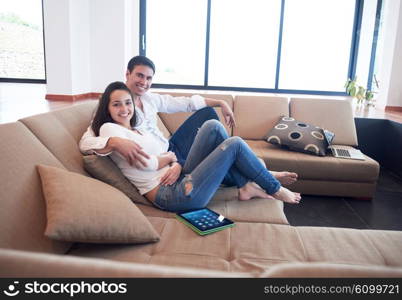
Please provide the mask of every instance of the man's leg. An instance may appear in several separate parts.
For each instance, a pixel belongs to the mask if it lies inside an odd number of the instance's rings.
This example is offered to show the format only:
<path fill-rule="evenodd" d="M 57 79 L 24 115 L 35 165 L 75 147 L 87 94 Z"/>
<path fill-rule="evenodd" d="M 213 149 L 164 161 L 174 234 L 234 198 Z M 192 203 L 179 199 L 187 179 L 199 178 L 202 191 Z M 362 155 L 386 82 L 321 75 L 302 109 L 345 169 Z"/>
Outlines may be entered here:
<path fill-rule="evenodd" d="M 178 129 L 169 140 L 169 151 L 174 151 L 180 163 L 184 165 L 185 160 L 186 160 L 191 147 L 197 134 L 198 130 L 204 123 L 204 122 L 209 120 L 214 119 L 219 121 L 219 117 L 213 108 L 209 107 L 206 107 L 193 113 Z"/>
<path fill-rule="evenodd" d="M 176 155 L 179 162 L 183 167 L 194 141 L 199 129 L 206 121 L 214 119 L 219 121 L 219 117 L 214 109 L 210 107 L 206 107 L 197 111 L 186 120 L 178 129 L 169 140 L 169 151 L 173 151 Z M 226 175 L 222 183 L 227 186 L 236 186 L 237 183 L 242 176 L 236 168 L 237 167 L 233 166 Z M 229 137 L 226 132 L 227 131 L 223 132 L 221 129 L 222 134 L 220 142 Z"/>

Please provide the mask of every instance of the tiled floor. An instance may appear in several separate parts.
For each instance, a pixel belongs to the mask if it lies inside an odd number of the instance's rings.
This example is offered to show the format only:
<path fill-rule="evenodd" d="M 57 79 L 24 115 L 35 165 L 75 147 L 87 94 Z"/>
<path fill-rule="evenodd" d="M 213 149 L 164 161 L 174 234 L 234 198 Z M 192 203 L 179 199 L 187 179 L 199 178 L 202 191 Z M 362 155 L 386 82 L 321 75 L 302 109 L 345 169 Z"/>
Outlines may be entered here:
<path fill-rule="evenodd" d="M 285 212 L 291 225 L 310 226 L 323 226 L 370 229 L 402 230 L 402 179 L 382 168 L 375 198 L 371 201 L 366 201 L 347 198 L 309 196 L 304 195 L 300 205 L 295 206 L 285 204 Z M 30 84 L 0 83 L 0 123 L 12 122 L 24 117 L 84 102 L 85 101 L 67 102 L 45 100 L 46 88 L 45 84 Z M 384 118 L 390 119 L 402 123 L 402 114 L 398 112 L 388 113 L 378 109 L 370 110 L 369 115 L 364 115 L 362 111 L 354 113 L 359 117 Z"/>
<path fill-rule="evenodd" d="M 365 229 L 402 230 L 402 179 L 387 170 L 381 169 L 380 176 L 375 196 L 372 201 L 360 200 L 351 198 L 310 196 L 303 195 L 302 201 L 298 206 L 285 204 L 285 212 L 290 224 L 297 226 L 316 226 L 339 227 Z"/>

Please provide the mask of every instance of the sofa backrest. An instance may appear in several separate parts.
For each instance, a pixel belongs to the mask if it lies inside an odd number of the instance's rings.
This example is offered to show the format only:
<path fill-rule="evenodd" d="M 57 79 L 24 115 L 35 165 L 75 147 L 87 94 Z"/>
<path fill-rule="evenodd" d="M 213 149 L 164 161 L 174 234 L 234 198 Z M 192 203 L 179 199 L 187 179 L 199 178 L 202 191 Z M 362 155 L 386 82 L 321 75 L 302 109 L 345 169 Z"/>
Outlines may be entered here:
<path fill-rule="evenodd" d="M 349 100 L 327 99 L 292 98 L 290 100 L 290 116 L 297 120 L 315 125 L 333 132 L 335 133 L 333 144 L 356 146 L 358 145 L 357 137 L 353 114 L 352 106 Z"/>
<path fill-rule="evenodd" d="M 234 113 L 237 125 L 233 130 L 233 136 L 239 136 L 245 139 L 257 140 L 264 139 L 270 129 L 272 129 L 278 121 L 280 116 L 289 116 L 289 112 L 288 99 L 283 97 L 253 96 L 236 96 L 234 102 Z"/>
<path fill-rule="evenodd" d="M 0 134 L 2 141 L 2 153 L 0 156 L 0 163 L 1 169 L 0 178 L 1 182 L 0 205 L 0 248 L 4 248 L 35 251 L 39 252 L 56 253 L 64 253 L 70 248 L 71 244 L 50 240 L 44 236 L 46 221 L 45 201 L 42 194 L 40 178 L 36 168 L 36 164 L 42 164 L 64 168 L 61 163 L 34 135 L 31 131 L 20 122 L 15 122 L 0 125 Z"/>
<path fill-rule="evenodd" d="M 98 101 L 92 101 L 87 103 L 75 105 L 70 107 L 42 114 L 36 115 L 19 120 L 26 125 L 33 133 L 50 151 L 67 169 L 81 174 L 88 175 L 84 169 L 82 155 L 77 144 L 91 122 Z"/>
<path fill-rule="evenodd" d="M 163 113 L 159 113 L 159 115 L 162 120 L 164 124 L 172 135 L 188 117 L 192 115 L 192 113 L 186 113 L 182 112 L 180 113 L 169 114 Z M 231 95 L 219 94 L 197 94 L 204 97 L 209 98 L 223 100 L 227 102 L 233 110 L 233 98 Z M 229 135 L 231 135 L 232 131 L 226 124 L 222 114 L 220 108 L 215 108 L 216 111 L 222 123 L 225 127 Z M 159 93 L 162 94 L 168 94 L 175 97 L 191 97 L 195 93 Z"/>

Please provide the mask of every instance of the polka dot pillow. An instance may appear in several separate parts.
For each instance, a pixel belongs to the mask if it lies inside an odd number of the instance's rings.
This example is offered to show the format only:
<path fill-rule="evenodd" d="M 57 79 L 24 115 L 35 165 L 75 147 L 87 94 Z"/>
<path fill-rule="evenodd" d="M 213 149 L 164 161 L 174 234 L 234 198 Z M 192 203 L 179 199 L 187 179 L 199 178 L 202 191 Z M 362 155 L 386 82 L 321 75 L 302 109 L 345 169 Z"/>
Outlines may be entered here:
<path fill-rule="evenodd" d="M 291 150 L 316 155 L 325 157 L 328 144 L 325 138 L 324 131 L 322 128 L 304 122 L 300 122 L 290 117 L 283 116 L 272 130 L 271 129 L 266 138 L 267 142 Z"/>

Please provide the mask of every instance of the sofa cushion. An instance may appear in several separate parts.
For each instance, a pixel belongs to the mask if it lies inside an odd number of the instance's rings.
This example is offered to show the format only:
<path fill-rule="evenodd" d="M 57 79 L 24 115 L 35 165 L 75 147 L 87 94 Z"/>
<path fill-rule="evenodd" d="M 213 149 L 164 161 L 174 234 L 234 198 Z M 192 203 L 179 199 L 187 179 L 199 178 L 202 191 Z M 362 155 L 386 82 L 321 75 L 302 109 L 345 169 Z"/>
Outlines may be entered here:
<path fill-rule="evenodd" d="M 172 114 L 163 113 L 159 113 L 159 115 L 164 124 L 170 133 L 174 134 L 174 133 L 188 117 L 194 113 L 186 112 L 180 112 Z M 216 99 L 223 100 L 227 102 L 232 109 L 233 107 L 233 98 L 231 95 L 217 94 L 198 94 L 204 97 Z M 216 108 L 215 109 L 220 120 L 226 129 L 229 135 L 232 133 L 230 128 L 226 124 L 224 119 L 220 107 Z M 190 97 L 195 94 L 187 93 L 163 93 L 163 92 L 159 94 L 168 94 L 175 97 Z"/>
<path fill-rule="evenodd" d="M 83 174 L 87 174 L 83 167 L 82 155 L 78 147 L 78 143 L 89 125 L 98 101 L 92 101 L 87 103 L 74 105 L 70 107 L 21 119 L 20 121 L 26 125 L 33 133 L 54 155 L 68 170 Z"/>
<path fill-rule="evenodd" d="M 87 172 L 97 179 L 102 181 L 116 188 L 122 192 L 127 196 L 134 202 L 152 206 L 152 205 L 145 197 L 141 195 L 136 187 L 125 177 L 121 171 L 117 166 L 109 157 L 105 156 L 92 155 L 83 156 L 84 163 L 84 167 Z"/>
<path fill-rule="evenodd" d="M 234 227 L 206 236 L 199 236 L 178 220 L 150 217 L 149 219 L 161 236 L 160 243 L 140 246 L 129 246 L 119 247 L 111 245 L 102 245 L 95 247 L 93 245 L 85 244 L 74 250 L 72 255 L 87 256 L 123 261 L 162 265 L 169 266 L 190 267 L 233 272 L 247 272 L 257 276 L 266 273 L 271 267 L 285 263 L 304 262 L 324 262 L 334 264 L 372 266 L 402 267 L 402 254 L 401 250 L 402 232 L 347 229 L 335 228 L 305 227 L 298 227 L 270 224 L 238 222 Z"/>
<path fill-rule="evenodd" d="M 62 165 L 46 147 L 20 122 L 15 122 L 0 125 L 0 134 L 2 141 L 2 153 L 0 156 L 0 164 L 1 168 L 0 177 L 1 182 L 0 203 L 0 248 L 6 248 L 30 251 L 61 254 L 66 252 L 71 247 L 71 243 L 55 241 L 48 238 L 43 235 L 46 224 L 46 212 L 45 201 L 42 194 L 40 179 L 36 171 L 36 164 L 46 164 L 58 167 L 62 167 Z"/>
<path fill-rule="evenodd" d="M 205 236 L 200 236 L 176 219 L 168 218 L 149 217 L 150 221 L 162 237 L 159 243 L 140 246 L 129 246 L 119 247 L 111 245 L 98 245 L 82 244 L 71 252 L 71 255 L 86 256 L 123 261 L 152 264 L 167 266 L 188 267 L 233 272 L 250 272 L 255 275 L 275 264 L 292 261 L 304 261 L 303 247 L 293 227 L 286 225 L 276 225 L 257 223 L 236 222 L 236 226 Z"/>
<path fill-rule="evenodd" d="M 261 140 L 265 138 L 268 131 L 274 127 L 278 120 L 279 116 L 289 116 L 289 112 L 288 99 L 280 97 L 252 96 L 236 96 L 234 103 L 234 113 L 237 125 L 233 130 L 233 136 L 239 136 L 244 139 Z"/>
<path fill-rule="evenodd" d="M 45 235 L 53 239 L 60 240 L 78 242 L 107 243 L 142 243 L 159 241 L 159 237 L 144 215 L 138 209 L 125 195 L 116 189 L 95 179 L 54 167 L 42 165 L 38 165 L 38 171 L 41 177 L 43 192 L 46 200 L 47 210 L 47 223 Z"/>
<path fill-rule="evenodd" d="M 323 129 L 308 123 L 298 121 L 290 117 L 280 117 L 278 122 L 268 133 L 266 138 L 269 143 L 280 146 L 283 148 L 304 153 L 322 156 L 325 156 L 328 145 L 327 141 L 326 141 Z"/>
<path fill-rule="evenodd" d="M 347 100 L 331 99 L 319 99 L 297 98 L 291 98 L 289 106 L 290 110 L 290 116 L 302 122 L 307 122 L 328 130 L 336 134 L 332 143 L 338 145 L 344 145 L 357 146 L 358 143 L 351 102 Z"/>
<path fill-rule="evenodd" d="M 302 153 L 285 150 L 275 145 L 272 145 L 264 141 L 256 141 L 246 140 L 248 144 L 258 156 L 264 159 L 268 169 L 276 171 L 286 170 L 298 173 L 300 179 L 306 179 L 322 181 L 328 180 L 348 182 L 376 182 L 379 172 L 379 164 L 375 161 L 367 156 L 365 156 L 365 160 L 352 160 L 337 158 L 330 156 L 321 157 Z"/>
<path fill-rule="evenodd" d="M 283 211 L 283 202 L 278 200 L 256 198 L 249 201 L 238 201 L 238 192 L 236 188 L 232 187 L 220 187 L 214 196 L 208 204 L 207 207 L 217 212 L 234 221 L 257 222 L 288 225 L 288 221 Z M 138 207 L 147 217 L 175 218 L 175 214 L 161 210 L 152 206 L 138 204 Z"/>

